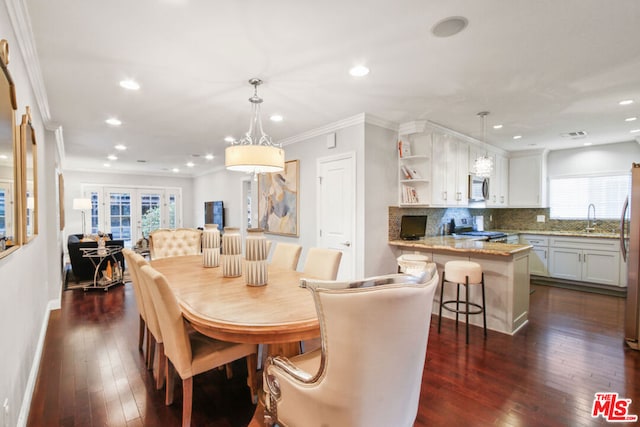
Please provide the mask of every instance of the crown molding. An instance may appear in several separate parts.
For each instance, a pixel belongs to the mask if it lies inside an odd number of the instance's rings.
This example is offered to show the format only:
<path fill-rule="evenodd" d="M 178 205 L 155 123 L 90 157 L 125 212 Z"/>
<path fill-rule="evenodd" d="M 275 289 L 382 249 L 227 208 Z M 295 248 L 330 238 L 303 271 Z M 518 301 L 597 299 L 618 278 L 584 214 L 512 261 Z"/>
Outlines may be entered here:
<path fill-rule="evenodd" d="M 5 0 L 9 15 L 10 20 L 12 24 L 19 48 L 22 54 L 29 81 L 32 87 L 44 126 L 49 130 L 56 131 L 59 125 L 52 122 L 46 90 L 37 53 L 27 6 L 25 0 Z"/>
<path fill-rule="evenodd" d="M 279 143 L 284 146 L 304 141 L 315 137 L 324 135 L 338 131 L 347 127 L 366 123 L 396 131 L 398 130 L 398 124 L 366 113 L 360 113 L 358 114 L 308 131 L 306 131 L 297 135 L 280 140 Z"/>

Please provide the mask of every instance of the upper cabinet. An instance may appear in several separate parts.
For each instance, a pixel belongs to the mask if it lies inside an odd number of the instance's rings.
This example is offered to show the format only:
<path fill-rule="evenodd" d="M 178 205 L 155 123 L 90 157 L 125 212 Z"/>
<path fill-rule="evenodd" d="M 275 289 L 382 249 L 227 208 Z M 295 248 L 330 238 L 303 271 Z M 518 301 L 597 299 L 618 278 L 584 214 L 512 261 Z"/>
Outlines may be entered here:
<path fill-rule="evenodd" d="M 486 145 L 460 133 L 426 121 L 415 121 L 400 125 L 398 146 L 399 206 L 410 206 L 459 207 L 469 205 L 469 176 L 473 163 L 478 156 L 488 154 L 494 160 L 494 170 L 490 180 L 490 199 L 486 201 L 487 206 L 504 207 L 508 206 L 509 170 L 508 158 L 498 149 L 487 151 Z"/>
<path fill-rule="evenodd" d="M 432 179 L 433 183 L 432 206 L 468 206 L 469 145 L 464 141 L 459 140 L 454 136 L 436 130 L 433 134 Z"/>
<path fill-rule="evenodd" d="M 509 207 L 547 207 L 546 151 L 542 152 L 528 152 L 516 153 L 509 159 Z"/>
<path fill-rule="evenodd" d="M 0 40 L 0 174 L 0 259 L 16 249 L 20 241 L 20 222 L 19 199 L 18 195 L 21 187 L 19 177 L 19 153 L 16 135 L 15 112 L 17 105 L 15 87 L 7 66 L 9 61 L 8 45 L 6 40 Z"/>

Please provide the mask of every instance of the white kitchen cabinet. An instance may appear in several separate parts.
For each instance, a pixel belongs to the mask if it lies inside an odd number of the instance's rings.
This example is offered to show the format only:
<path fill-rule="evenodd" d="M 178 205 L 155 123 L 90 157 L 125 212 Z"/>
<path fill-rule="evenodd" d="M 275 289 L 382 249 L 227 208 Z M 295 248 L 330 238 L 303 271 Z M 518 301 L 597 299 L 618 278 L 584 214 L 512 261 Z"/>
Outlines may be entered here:
<path fill-rule="evenodd" d="M 432 206 L 464 206 L 468 205 L 468 192 L 469 148 L 468 143 L 462 141 L 451 135 L 440 132 L 433 132 L 432 165 Z"/>
<path fill-rule="evenodd" d="M 487 207 L 506 207 L 509 203 L 509 196 L 508 192 L 509 186 L 509 159 L 499 154 L 490 154 L 490 156 L 493 160 L 494 167 L 489 182 L 489 198 L 486 202 Z"/>
<path fill-rule="evenodd" d="M 549 244 L 547 236 L 532 235 L 521 235 L 520 240 L 522 244 L 529 244 L 533 246 L 529 255 L 530 269 L 530 274 L 541 276 L 549 276 L 548 266 L 549 250 L 548 244 Z"/>
<path fill-rule="evenodd" d="M 509 159 L 508 175 L 509 177 L 508 202 L 510 207 L 546 207 L 547 201 L 546 156 L 546 152 L 541 153 L 527 154 L 517 154 L 517 156 Z"/>
<path fill-rule="evenodd" d="M 625 286 L 620 280 L 620 255 L 616 240 L 610 239 L 555 237 L 549 240 L 549 272 L 551 277 L 575 281 L 594 283 L 613 286 Z"/>

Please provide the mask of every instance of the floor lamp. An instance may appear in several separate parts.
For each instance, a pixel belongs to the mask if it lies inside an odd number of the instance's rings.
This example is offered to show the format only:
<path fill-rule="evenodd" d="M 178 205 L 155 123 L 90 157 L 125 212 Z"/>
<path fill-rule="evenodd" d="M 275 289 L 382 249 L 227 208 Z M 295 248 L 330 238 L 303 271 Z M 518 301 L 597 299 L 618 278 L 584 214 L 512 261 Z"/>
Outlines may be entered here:
<path fill-rule="evenodd" d="M 91 199 L 85 198 L 74 198 L 73 201 L 73 210 L 80 210 L 82 215 L 82 234 L 84 238 L 86 235 L 85 214 L 85 210 L 91 209 L 92 207 Z"/>

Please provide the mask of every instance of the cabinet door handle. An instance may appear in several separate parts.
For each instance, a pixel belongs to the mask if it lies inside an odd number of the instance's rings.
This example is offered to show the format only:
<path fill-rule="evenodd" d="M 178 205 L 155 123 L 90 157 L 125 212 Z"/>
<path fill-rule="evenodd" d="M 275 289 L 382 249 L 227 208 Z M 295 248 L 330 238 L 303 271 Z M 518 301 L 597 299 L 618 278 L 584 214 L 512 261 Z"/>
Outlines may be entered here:
<path fill-rule="evenodd" d="M 578 255 L 578 262 L 581 262 L 581 256 L 579 252 Z"/>
<path fill-rule="evenodd" d="M 447 191 L 445 191 L 441 194 L 443 194 L 443 200 L 447 200 Z"/>
<path fill-rule="evenodd" d="M 504 196 L 501 196 L 501 198 L 500 203 L 504 203 Z"/>
<path fill-rule="evenodd" d="M 544 258 L 546 261 L 547 257 L 547 250 L 544 250 Z"/>

